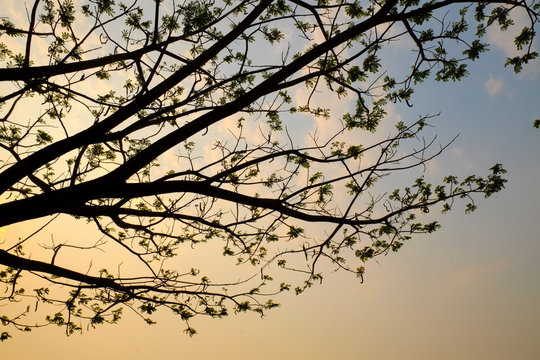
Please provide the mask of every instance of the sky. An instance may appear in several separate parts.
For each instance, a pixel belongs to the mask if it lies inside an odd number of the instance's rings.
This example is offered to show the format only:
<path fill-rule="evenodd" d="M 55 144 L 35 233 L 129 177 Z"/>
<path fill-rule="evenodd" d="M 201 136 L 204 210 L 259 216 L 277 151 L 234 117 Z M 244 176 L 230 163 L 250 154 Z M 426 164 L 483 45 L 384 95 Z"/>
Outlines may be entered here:
<path fill-rule="evenodd" d="M 491 51 L 470 67 L 470 77 L 458 83 L 427 83 L 417 89 L 413 108 L 395 104 L 391 110 L 394 115 L 412 121 L 420 115 L 440 112 L 440 116 L 431 121 L 442 143 L 458 135 L 458 139 L 427 169 L 429 176 L 442 177 L 450 173 L 461 175 L 484 172 L 495 163 L 502 163 L 508 171 L 508 182 L 505 190 L 486 200 L 479 199 L 477 211 L 469 216 L 458 209 L 438 218 L 443 227 L 432 235 L 416 237 L 398 252 L 369 263 L 363 285 L 350 274 L 328 273 L 323 283 L 298 296 L 287 293 L 275 299 L 283 305 L 262 318 L 253 314 L 241 314 L 223 319 L 195 319 L 193 323 L 199 333 L 191 338 L 183 334 L 184 324 L 164 313 L 157 316 L 157 324 L 150 326 L 134 315 L 129 315 L 117 325 L 108 325 L 66 337 L 62 328 L 49 327 L 28 333 L 14 333 L 14 338 L 0 344 L 2 358 L 24 359 L 37 358 L 48 360 L 111 358 L 118 356 L 133 359 L 167 359 L 171 358 L 230 359 L 246 358 L 267 359 L 398 359 L 535 359 L 540 353 L 540 246 L 537 226 L 540 215 L 539 167 L 540 129 L 532 128 L 533 119 L 540 119 L 540 65 L 537 61 L 517 76 L 502 64 L 509 53 L 507 34 L 490 33 Z M 17 236 L 23 229 L 7 228 L 1 237 Z M 395 55 L 388 64 L 399 63 L 399 49 L 394 49 Z"/>

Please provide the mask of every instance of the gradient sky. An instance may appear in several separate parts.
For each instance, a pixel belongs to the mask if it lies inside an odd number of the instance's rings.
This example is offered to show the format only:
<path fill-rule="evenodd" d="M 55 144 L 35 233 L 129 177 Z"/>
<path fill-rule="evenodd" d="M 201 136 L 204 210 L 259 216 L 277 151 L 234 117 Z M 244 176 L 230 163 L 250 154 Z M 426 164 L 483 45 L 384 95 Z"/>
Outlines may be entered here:
<path fill-rule="evenodd" d="M 536 359 L 540 353 L 540 239 L 537 228 L 540 217 L 540 161 L 540 129 L 533 129 L 532 121 L 540 118 L 540 65 L 537 61 L 518 76 L 503 66 L 505 56 L 509 54 L 507 34 L 490 33 L 491 51 L 470 67 L 471 75 L 460 83 L 427 83 L 417 89 L 413 107 L 392 106 L 392 115 L 411 121 L 424 114 L 441 112 L 441 116 L 431 121 L 442 143 L 460 134 L 452 146 L 429 167 L 428 175 L 438 179 L 450 173 L 461 175 L 484 172 L 498 161 L 509 171 L 507 189 L 487 200 L 479 199 L 477 212 L 467 216 L 459 209 L 439 218 L 443 228 L 434 234 L 415 238 L 398 252 L 368 263 L 364 285 L 347 273 L 327 274 L 323 283 L 298 296 L 291 293 L 275 298 L 283 305 L 262 319 L 254 314 L 242 314 L 224 319 L 195 318 L 192 324 L 200 333 L 191 339 L 181 332 L 185 326 L 165 312 L 157 316 L 158 324 L 150 326 L 131 313 L 117 325 L 104 326 L 67 337 L 63 328 L 49 327 L 26 334 L 13 333 L 14 337 L 0 345 L 1 358 L 9 359 L 108 359 L 118 356 L 131 359 L 277 359 L 416 359 Z M 20 236 L 24 229 L 13 227 L 0 234 L 0 239 Z M 399 51 L 396 47 L 387 66 L 399 66 Z"/>

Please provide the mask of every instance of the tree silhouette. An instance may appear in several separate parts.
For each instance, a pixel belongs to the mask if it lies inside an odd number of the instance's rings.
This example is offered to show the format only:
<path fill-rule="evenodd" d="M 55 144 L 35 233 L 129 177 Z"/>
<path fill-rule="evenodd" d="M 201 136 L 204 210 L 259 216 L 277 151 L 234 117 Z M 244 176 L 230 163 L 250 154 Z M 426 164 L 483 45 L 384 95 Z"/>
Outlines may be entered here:
<path fill-rule="evenodd" d="M 261 312 L 276 306 L 270 296 L 292 288 L 299 293 L 322 279 L 322 262 L 363 277 L 366 260 L 398 249 L 415 234 L 434 232 L 440 224 L 422 216 L 433 208 L 449 211 L 457 199 L 465 199 L 467 213 L 476 209 L 473 194 L 488 196 L 504 188 L 503 167 L 495 165 L 486 177 L 472 176 L 460 180 L 450 175 L 434 186 L 418 173 L 446 147 L 423 137 L 430 115 L 408 125 L 386 116 L 388 102 L 412 104 L 414 88 L 426 80 L 458 81 L 467 75 L 467 64 L 488 49 L 482 38 L 489 27 L 509 28 L 516 13 L 526 14 L 528 23 L 514 39 L 519 54 L 505 62 L 517 71 L 538 55 L 533 50 L 534 30 L 540 9 L 539 1 L 420 1 L 416 0 L 360 1 L 213 1 L 133 1 L 126 4 L 109 0 L 35 0 L 27 12 L 27 24 L 7 17 L 0 21 L 1 98 L 0 153 L 0 227 L 40 218 L 39 229 L 68 216 L 102 233 L 90 246 L 75 237 L 60 243 L 38 243 L 35 234 L 21 239 L 7 239 L 0 247 L 0 279 L 7 289 L 0 301 L 25 303 L 23 311 L 1 316 L 2 324 L 23 331 L 53 323 L 65 327 L 68 334 L 89 325 L 118 322 L 124 308 L 131 308 L 151 324 L 150 315 L 159 308 L 167 308 L 187 323 L 187 334 L 195 333 L 188 320 L 198 314 L 218 317 L 241 311 Z M 221 248 L 215 257 L 230 256 L 242 271 L 227 281 L 214 281 L 196 268 L 184 268 L 175 255 L 204 243 Z M 410 48 L 410 62 L 399 75 L 384 66 L 386 50 L 396 41 Z M 303 276 L 297 284 L 274 283 L 272 277 L 286 270 Z M 394 132 L 376 131 L 383 120 L 395 124 Z M 102 255 L 108 265 L 100 269 L 91 264 Z M 36 312 L 43 321 L 34 321 Z M 6 331 L 0 339 L 12 336 Z"/>

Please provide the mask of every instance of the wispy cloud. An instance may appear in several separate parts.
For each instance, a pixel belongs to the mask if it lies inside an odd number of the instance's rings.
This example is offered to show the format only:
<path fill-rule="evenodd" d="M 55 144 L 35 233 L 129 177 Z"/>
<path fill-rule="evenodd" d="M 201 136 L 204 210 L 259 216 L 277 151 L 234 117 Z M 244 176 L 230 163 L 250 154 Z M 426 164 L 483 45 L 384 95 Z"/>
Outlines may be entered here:
<path fill-rule="evenodd" d="M 484 87 L 486 91 L 490 96 L 490 97 L 494 97 L 502 91 L 504 87 L 504 83 L 503 79 L 499 77 L 495 77 L 494 75 L 490 73 L 487 81 L 484 83 Z"/>
<path fill-rule="evenodd" d="M 499 276 L 508 268 L 509 264 L 506 259 L 494 259 L 488 262 L 466 267 L 452 271 L 450 277 L 452 281 L 459 285 L 466 286 L 471 286 L 485 281 L 489 278 L 495 278 Z"/>
<path fill-rule="evenodd" d="M 457 147 L 452 147 L 451 151 L 454 157 L 459 161 L 466 170 L 471 170 L 475 168 L 475 165 L 471 160 L 464 148 L 456 146 Z"/>
<path fill-rule="evenodd" d="M 493 45 L 496 48 L 502 50 L 507 57 L 513 57 L 523 55 L 524 51 L 517 51 L 514 41 L 515 37 L 519 34 L 524 27 L 530 26 L 530 21 L 527 13 L 521 9 L 513 9 L 512 16 L 515 25 L 510 26 L 505 32 L 495 26 L 491 26 L 488 30 L 487 35 L 489 43 Z M 521 75 L 523 77 L 531 77 L 536 78 L 540 73 L 540 61 L 534 61 L 524 66 Z M 532 52 L 537 50 L 535 45 L 533 45 Z"/>

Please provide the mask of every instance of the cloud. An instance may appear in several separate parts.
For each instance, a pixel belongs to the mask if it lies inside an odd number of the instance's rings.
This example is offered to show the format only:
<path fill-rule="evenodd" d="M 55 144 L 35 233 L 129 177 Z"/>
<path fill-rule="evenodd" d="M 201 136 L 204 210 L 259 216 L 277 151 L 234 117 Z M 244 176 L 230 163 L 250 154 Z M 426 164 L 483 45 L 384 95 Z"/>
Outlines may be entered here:
<path fill-rule="evenodd" d="M 514 21 L 513 25 L 509 26 L 507 30 L 503 31 L 498 26 L 493 26 L 489 27 L 487 34 L 489 42 L 504 52 L 506 56 L 510 57 L 518 55 L 521 52 L 516 49 L 514 41 L 515 36 L 525 27 L 530 26 L 530 20 L 528 14 L 522 9 L 517 8 L 511 12 L 511 16 Z"/>
<path fill-rule="evenodd" d="M 498 77 L 497 78 L 492 74 L 490 72 L 488 80 L 484 83 L 484 87 L 486 91 L 490 96 L 490 97 L 494 97 L 502 91 L 504 87 L 504 82 L 502 78 Z"/>
<path fill-rule="evenodd" d="M 467 170 L 475 169 L 475 165 L 471 160 L 464 148 L 456 146 L 457 147 L 452 147 L 451 152 L 456 160 Z"/>
<path fill-rule="evenodd" d="M 441 164 L 437 157 L 426 163 L 426 173 L 430 175 L 436 175 L 441 174 L 444 168 Z"/>
<path fill-rule="evenodd" d="M 514 25 L 510 26 L 507 30 L 503 31 L 496 26 L 492 26 L 488 29 L 487 34 L 488 41 L 496 48 L 501 49 L 506 57 L 514 57 L 523 55 L 524 51 L 517 50 L 514 41 L 515 37 L 519 34 L 524 27 L 530 26 L 530 19 L 527 13 L 522 9 L 518 8 L 513 10 L 511 13 L 512 18 L 514 21 Z M 540 61 L 535 60 L 524 66 L 520 76 L 525 77 L 529 77 L 536 78 L 540 72 Z M 537 51 L 535 44 L 533 44 L 531 51 Z"/>
<path fill-rule="evenodd" d="M 459 285 L 465 286 L 469 286 L 484 282 L 488 279 L 497 277 L 507 269 L 509 265 L 508 261 L 504 259 L 495 259 L 489 262 L 461 268 L 453 271 L 450 277 L 452 281 Z"/>

